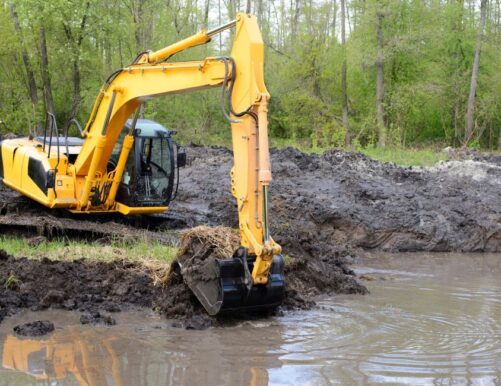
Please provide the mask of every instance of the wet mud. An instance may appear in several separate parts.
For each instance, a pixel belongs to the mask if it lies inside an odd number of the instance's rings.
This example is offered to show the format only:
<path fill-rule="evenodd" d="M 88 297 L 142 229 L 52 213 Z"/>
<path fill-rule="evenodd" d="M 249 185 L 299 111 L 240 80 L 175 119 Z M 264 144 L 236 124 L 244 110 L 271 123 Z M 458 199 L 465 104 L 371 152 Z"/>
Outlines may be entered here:
<path fill-rule="evenodd" d="M 178 260 L 182 264 L 172 264 L 170 270 L 166 275 L 162 270 L 166 267 L 147 267 L 142 264 L 120 260 L 109 262 L 99 262 L 82 259 L 71 261 L 52 261 L 48 259 L 37 260 L 10 256 L 0 250 L 0 318 L 10 316 L 23 309 L 42 310 L 49 308 L 78 311 L 82 313 L 80 320 L 81 324 L 95 324 L 114 325 L 116 320 L 109 314 L 134 307 L 145 307 L 152 308 L 169 319 L 177 319 L 173 326 L 191 329 L 204 329 L 213 325 L 224 326 L 244 317 L 261 317 L 264 313 L 209 317 L 189 288 L 189 281 L 213 275 L 209 262 L 216 258 L 229 257 L 232 250 L 238 248 L 238 236 L 233 229 L 220 227 L 214 228 L 202 227 L 189 230 L 182 239 Z M 366 293 L 367 289 L 356 280 L 354 272 L 347 268 L 345 257 L 338 255 L 327 259 L 316 261 L 305 259 L 290 258 L 287 264 L 286 294 L 283 309 L 311 308 L 314 304 L 314 296 L 323 293 Z"/>
<path fill-rule="evenodd" d="M 0 318 L 3 319 L 16 313 L 23 309 L 28 309 L 37 311 L 50 308 L 79 311 L 83 313 L 81 323 L 98 323 L 113 324 L 107 313 L 114 312 L 133 307 L 152 307 L 153 301 L 161 291 L 160 287 L 154 285 L 154 275 L 151 269 L 137 263 L 124 261 L 104 262 L 98 262 L 81 259 L 72 261 L 52 261 L 48 259 L 37 260 L 10 256 L 0 250 Z"/>
<path fill-rule="evenodd" d="M 347 245 L 358 248 L 396 252 L 417 251 L 500 252 L 501 245 L 501 157 L 472 151 L 455 151 L 451 160 L 427 168 L 405 167 L 375 161 L 361 154 L 332 149 L 321 155 L 308 155 L 292 148 L 271 151 L 273 181 L 270 190 L 271 204 L 270 208 L 273 236 L 283 247 L 285 253 L 293 256 L 314 258 L 328 256 L 339 246 Z M 182 171 L 179 198 L 171 207 L 190 221 L 188 225 L 207 224 L 236 227 L 237 210 L 230 192 L 229 177 L 232 155 L 226 148 L 189 147 L 189 167 Z"/>

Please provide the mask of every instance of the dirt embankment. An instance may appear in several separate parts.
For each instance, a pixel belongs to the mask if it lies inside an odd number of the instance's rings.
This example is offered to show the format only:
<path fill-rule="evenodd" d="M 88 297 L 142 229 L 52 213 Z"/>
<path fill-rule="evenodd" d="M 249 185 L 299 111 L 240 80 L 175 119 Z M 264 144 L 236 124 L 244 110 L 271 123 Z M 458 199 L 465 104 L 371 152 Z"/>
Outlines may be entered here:
<path fill-rule="evenodd" d="M 272 150 L 273 181 L 270 189 L 271 203 L 270 213 L 273 237 L 284 247 L 284 253 L 298 257 L 315 257 L 328 255 L 343 245 L 367 249 L 378 249 L 388 251 L 501 251 L 501 156 L 462 150 L 451 151 L 449 156 L 454 160 L 440 163 L 430 168 L 409 168 L 375 161 L 363 155 L 334 149 L 320 155 L 308 155 L 291 148 Z M 145 236 L 168 243 L 176 243 L 176 235 L 168 234 L 156 230 L 189 227 L 205 224 L 235 227 L 237 223 L 237 209 L 229 188 L 229 173 L 232 162 L 232 152 L 222 147 L 192 147 L 188 148 L 189 165 L 181 171 L 181 180 L 178 198 L 171 205 L 171 211 L 165 216 L 134 217 L 86 216 L 72 215 L 65 211 L 48 210 L 0 184 L 0 231 L 5 232 L 86 237 L 90 239 Z"/>
<path fill-rule="evenodd" d="M 66 261 L 36 260 L 9 256 L 0 249 L 0 320 L 23 309 L 42 310 L 50 307 L 82 312 L 81 324 L 98 323 L 113 325 L 116 321 L 108 314 L 132 307 L 145 307 L 152 308 L 169 318 L 178 318 L 177 326 L 198 329 L 229 322 L 227 314 L 210 319 L 186 284 L 193 272 L 183 272 L 182 276 L 178 265 L 173 265 L 169 272 L 165 266 L 148 266 L 138 263 L 124 261 L 102 262 L 84 260 Z M 346 268 L 344 257 L 340 255 L 333 255 L 329 259 L 308 261 L 294 258 L 288 263 L 284 308 L 309 308 L 314 304 L 313 297 L 318 294 L 334 292 L 351 293 L 365 293 L 366 289 L 355 280 L 353 272 Z M 186 232 L 181 241 L 181 247 L 178 259 L 183 262 L 184 269 L 195 269 L 198 276 L 207 274 L 203 269 L 211 268 L 209 264 L 186 265 L 187 253 L 193 250 L 190 246 L 195 245 L 197 258 L 206 263 L 215 258 L 229 258 L 232 250 L 238 247 L 238 237 L 232 229 L 220 227 L 213 228 L 201 227 Z M 233 313 L 232 320 L 237 316 Z"/>
<path fill-rule="evenodd" d="M 270 193 L 272 230 L 275 239 L 283 245 L 285 253 L 295 256 L 328 256 L 330 251 L 340 245 L 347 245 L 359 248 L 392 251 L 482 251 L 501 252 L 501 157 L 472 152 L 456 155 L 460 160 L 443 162 L 429 168 L 403 167 L 375 161 L 363 155 L 332 149 L 321 155 L 308 155 L 291 148 L 272 151 L 273 180 Z M 172 209 L 187 219 L 190 226 L 205 223 L 235 227 L 237 217 L 234 201 L 230 194 L 228 177 L 232 159 L 231 151 L 223 148 L 192 147 L 188 149 L 190 165 L 182 171 L 179 199 L 172 204 Z"/>

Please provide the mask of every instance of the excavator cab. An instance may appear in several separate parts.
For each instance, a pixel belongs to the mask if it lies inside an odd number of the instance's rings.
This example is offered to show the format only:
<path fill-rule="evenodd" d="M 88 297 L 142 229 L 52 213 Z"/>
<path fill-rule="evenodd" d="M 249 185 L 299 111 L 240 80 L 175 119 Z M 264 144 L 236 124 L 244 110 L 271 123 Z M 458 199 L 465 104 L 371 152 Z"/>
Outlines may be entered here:
<path fill-rule="evenodd" d="M 138 119 L 133 132 L 134 140 L 134 146 L 128 157 L 120 184 L 117 193 L 116 200 L 130 207 L 151 207 L 168 206 L 175 196 L 177 183 L 176 168 L 184 166 L 186 157 L 184 151 L 178 148 L 173 138 L 175 131 L 169 130 L 157 122 L 145 119 Z M 117 142 L 109 161 L 108 170 L 115 170 L 125 135 L 131 128 L 132 120 L 128 120 Z"/>

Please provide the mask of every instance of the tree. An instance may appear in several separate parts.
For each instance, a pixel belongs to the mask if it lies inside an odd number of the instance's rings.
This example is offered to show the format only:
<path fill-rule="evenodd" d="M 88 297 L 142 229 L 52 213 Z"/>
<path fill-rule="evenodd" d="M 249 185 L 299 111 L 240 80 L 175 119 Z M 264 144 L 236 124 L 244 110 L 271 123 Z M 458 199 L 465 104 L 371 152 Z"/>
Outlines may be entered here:
<path fill-rule="evenodd" d="M 376 118 L 378 133 L 378 146 L 382 148 L 386 147 L 386 137 L 387 133 L 386 126 L 384 119 L 384 78 L 383 65 L 384 61 L 383 42 L 383 23 L 384 15 L 381 9 L 378 9 L 376 14 L 377 18 L 377 25 L 376 29 L 377 33 L 377 48 L 378 46 L 376 65 L 377 72 L 376 85 Z"/>
<path fill-rule="evenodd" d="M 346 24 L 346 11 L 346 7 L 345 0 L 341 0 L 341 40 L 343 56 L 342 61 L 343 61 L 342 66 L 341 79 L 342 77 L 342 122 L 343 126 L 346 131 L 345 138 L 345 143 L 348 147 L 351 143 L 350 131 L 348 113 L 348 105 L 347 82 L 347 69 L 346 46 L 346 34 L 345 30 Z"/>
<path fill-rule="evenodd" d="M 47 48 L 46 33 L 45 28 L 42 24 L 39 29 L 40 58 L 41 71 L 41 75 L 43 87 L 44 100 L 45 104 L 45 108 L 47 112 L 55 115 L 55 111 L 53 95 L 51 81 L 51 77 L 49 69 L 49 64 Z"/>
<path fill-rule="evenodd" d="M 481 47 L 486 20 L 487 6 L 487 0 L 481 0 L 481 4 L 480 11 L 481 13 L 477 37 L 474 60 L 471 73 L 471 80 L 465 122 L 465 132 L 464 143 L 465 145 L 469 143 L 473 137 L 474 133 L 474 119 L 475 101 L 477 86 L 477 82 L 480 63 Z"/>
<path fill-rule="evenodd" d="M 20 41 L 22 61 L 25 68 L 27 79 L 27 83 L 32 104 L 33 113 L 36 124 L 36 128 L 35 132 L 40 132 L 42 126 L 40 120 L 36 117 L 36 113 L 38 102 L 38 94 L 36 82 L 34 72 L 31 63 L 24 41 L 23 37 L 15 4 L 11 4 L 10 9 L 15 31 L 19 37 Z"/>

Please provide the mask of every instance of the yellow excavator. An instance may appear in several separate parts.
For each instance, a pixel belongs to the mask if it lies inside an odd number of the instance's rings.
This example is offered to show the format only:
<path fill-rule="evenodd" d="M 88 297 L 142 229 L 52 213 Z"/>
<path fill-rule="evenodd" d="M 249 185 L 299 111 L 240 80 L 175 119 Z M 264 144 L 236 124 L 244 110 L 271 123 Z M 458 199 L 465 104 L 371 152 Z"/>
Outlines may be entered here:
<path fill-rule="evenodd" d="M 81 130 L 82 138 L 68 137 L 68 130 L 59 136 L 55 116 L 48 113 L 43 137 L 4 140 L 0 145 L 0 175 L 5 185 L 50 208 L 65 208 L 74 213 L 118 212 L 124 215 L 160 213 L 167 210 L 179 180 L 179 170 L 186 162 L 186 154 L 175 145 L 170 131 L 153 122 L 139 119 L 143 103 L 151 98 L 210 88 L 221 88 L 221 109 L 231 124 L 234 163 L 230 175 L 232 195 L 236 198 L 239 218 L 240 247 L 233 256 L 216 261 L 216 279 L 191 283 L 190 287 L 210 315 L 214 315 L 222 311 L 243 308 L 273 307 L 281 303 L 284 291 L 283 281 L 284 261 L 280 254 L 281 248 L 270 235 L 268 213 L 268 188 L 272 179 L 268 140 L 268 102 L 270 97 L 264 82 L 264 45 L 255 16 L 239 13 L 235 20 L 209 31 L 203 31 L 155 52 L 147 51 L 140 53 L 130 65 L 114 72 L 105 82 L 97 98 L 85 128 Z M 184 50 L 209 42 L 212 37 L 230 28 L 235 28 L 231 56 L 209 57 L 199 61 L 177 62 L 168 61 L 172 56 Z"/>

